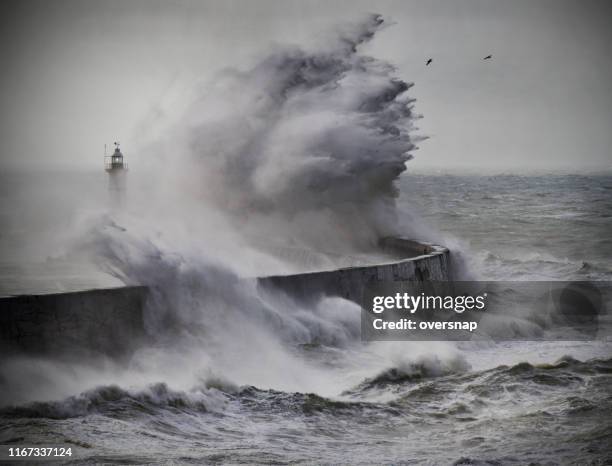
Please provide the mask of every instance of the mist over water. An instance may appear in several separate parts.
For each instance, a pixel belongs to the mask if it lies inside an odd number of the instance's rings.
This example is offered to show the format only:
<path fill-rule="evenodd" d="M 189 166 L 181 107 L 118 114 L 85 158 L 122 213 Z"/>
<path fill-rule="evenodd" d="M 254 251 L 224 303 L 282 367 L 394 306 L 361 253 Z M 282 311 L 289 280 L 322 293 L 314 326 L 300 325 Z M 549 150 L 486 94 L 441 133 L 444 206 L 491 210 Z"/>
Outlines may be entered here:
<path fill-rule="evenodd" d="M 583 178 L 573 183 L 554 177 L 511 179 L 400 176 L 415 147 L 413 102 L 408 95 L 409 85 L 396 75 L 393 65 L 362 54 L 361 47 L 385 25 L 375 14 L 361 22 L 338 29 L 342 32 L 318 50 L 278 47 L 250 70 L 226 70 L 196 93 L 196 97 L 149 147 L 142 171 L 130 170 L 124 209 L 107 209 L 105 186 L 91 183 L 85 207 L 76 208 L 69 194 L 58 196 L 63 227 L 41 228 L 51 246 L 47 264 L 72 263 L 93 265 L 116 283 L 150 285 L 151 296 L 146 309 L 146 326 L 154 343 L 138 350 L 128 362 L 117 363 L 103 358 L 13 358 L 0 361 L 2 397 L 0 444 L 21 441 L 52 443 L 68 441 L 82 449 L 89 460 L 239 462 L 395 462 L 409 459 L 436 464 L 460 461 L 461 456 L 519 464 L 554 457 L 576 460 L 578 453 L 598 458 L 611 454 L 602 440 L 612 428 L 601 415 L 610 404 L 610 342 L 459 344 L 440 342 L 360 342 L 360 307 L 341 298 L 325 298 L 310 307 L 256 286 L 255 276 L 337 266 L 340 257 L 374 257 L 379 237 L 397 234 L 441 242 L 469 259 L 470 272 L 479 278 L 530 279 L 541 274 L 556 279 L 610 278 L 612 264 L 595 254 L 582 264 L 585 249 L 605 246 L 601 233 L 611 218 L 610 178 Z M 46 209 L 32 210 L 32 220 L 16 216 L 12 190 L 1 204 L 15 245 L 20 232 L 34 239 L 39 235 L 25 227 L 55 223 L 39 217 Z M 553 234 L 558 215 L 579 212 L 596 200 L 599 204 L 558 237 Z M 530 218 L 525 199 L 532 200 L 537 216 Z M 502 221 L 521 223 L 504 230 Z"/>

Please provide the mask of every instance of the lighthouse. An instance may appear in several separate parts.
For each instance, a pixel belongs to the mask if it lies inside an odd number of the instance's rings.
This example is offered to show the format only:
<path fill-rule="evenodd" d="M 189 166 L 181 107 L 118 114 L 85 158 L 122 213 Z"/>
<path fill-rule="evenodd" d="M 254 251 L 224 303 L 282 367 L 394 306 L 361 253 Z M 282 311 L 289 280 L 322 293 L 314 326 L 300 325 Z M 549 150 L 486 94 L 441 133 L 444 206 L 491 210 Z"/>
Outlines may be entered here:
<path fill-rule="evenodd" d="M 127 163 L 125 163 L 123 154 L 120 150 L 119 143 L 115 142 L 115 149 L 113 154 L 109 156 L 105 155 L 105 170 L 108 174 L 109 178 L 108 188 L 110 197 L 111 207 L 114 208 L 120 207 L 124 201 L 126 186 L 126 181 Z"/>

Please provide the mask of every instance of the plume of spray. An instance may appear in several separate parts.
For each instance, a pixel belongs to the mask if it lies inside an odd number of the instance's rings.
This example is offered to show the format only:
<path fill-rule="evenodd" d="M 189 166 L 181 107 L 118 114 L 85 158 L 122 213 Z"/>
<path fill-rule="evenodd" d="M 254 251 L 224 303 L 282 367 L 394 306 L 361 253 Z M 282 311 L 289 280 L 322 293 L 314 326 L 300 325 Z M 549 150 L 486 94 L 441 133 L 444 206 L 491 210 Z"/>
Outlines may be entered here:
<path fill-rule="evenodd" d="M 226 70 L 204 88 L 169 131 L 160 145 L 158 160 L 173 192 L 164 195 L 177 196 L 176 189 L 227 215 L 235 228 L 255 246 L 273 240 L 277 245 L 302 247 L 309 250 L 345 254 L 375 250 L 379 237 L 400 233 L 395 205 L 396 189 L 394 182 L 403 171 L 415 148 L 413 100 L 406 95 L 411 85 L 396 77 L 392 64 L 362 54 L 360 50 L 383 26 L 383 18 L 371 14 L 363 22 L 342 28 L 341 33 L 322 48 L 309 51 L 294 47 L 277 48 L 248 71 Z"/>
<path fill-rule="evenodd" d="M 148 321 L 152 332 L 176 326 L 184 345 L 197 349 L 195 358 L 235 382 L 339 394 L 337 376 L 308 364 L 285 346 L 313 343 L 346 348 L 359 343 L 360 307 L 341 299 L 325 299 L 313 308 L 303 309 L 300 304 L 260 291 L 252 280 L 244 279 L 245 272 L 234 254 L 238 246 L 242 257 L 262 262 L 254 251 L 271 245 L 293 246 L 321 252 L 345 254 L 374 252 L 381 237 L 400 233 L 407 234 L 396 210 L 396 181 L 416 147 L 414 101 L 406 94 L 411 85 L 396 77 L 393 65 L 362 54 L 360 48 L 384 27 L 380 15 L 369 15 L 361 22 L 343 27 L 325 46 L 311 51 L 293 47 L 277 48 L 247 71 L 225 70 L 197 96 L 157 144 L 157 173 L 165 179 L 154 200 L 155 212 L 162 203 L 170 206 L 167 210 L 201 241 L 205 237 L 203 249 L 188 241 L 162 241 L 162 235 L 143 235 L 145 228 L 123 230 L 112 226 L 95 227 L 84 248 L 95 253 L 124 283 L 145 283 L 152 288 Z M 393 345 L 373 345 L 374 353 L 386 355 Z M 159 218 L 154 225 L 167 233 L 168 229 Z M 367 364 L 359 364 L 376 373 L 380 368 Z M 267 372 L 257 361 L 268 360 Z"/>

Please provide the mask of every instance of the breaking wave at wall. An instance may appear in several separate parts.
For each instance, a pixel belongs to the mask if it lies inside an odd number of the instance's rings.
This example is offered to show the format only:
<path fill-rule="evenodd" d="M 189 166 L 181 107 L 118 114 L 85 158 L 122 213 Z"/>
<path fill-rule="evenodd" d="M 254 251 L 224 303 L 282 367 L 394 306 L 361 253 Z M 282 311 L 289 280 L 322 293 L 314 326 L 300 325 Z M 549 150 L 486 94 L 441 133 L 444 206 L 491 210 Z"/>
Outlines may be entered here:
<path fill-rule="evenodd" d="M 361 348 L 359 339 L 360 311 L 357 305 L 339 298 L 325 298 L 308 307 L 283 296 L 257 287 L 254 277 L 269 271 L 291 272 L 304 266 L 289 263 L 283 251 L 308 251 L 328 257 L 378 253 L 379 238 L 400 232 L 395 183 L 415 147 L 413 100 L 406 95 L 411 85 L 396 77 L 393 65 L 363 54 L 362 49 L 384 25 L 382 17 L 370 14 L 361 22 L 342 27 L 336 37 L 319 49 L 276 48 L 250 70 L 223 70 L 169 127 L 150 155 L 148 177 L 154 189 L 142 190 L 135 188 L 145 175 L 131 172 L 126 209 L 85 219 L 73 233 L 69 254 L 84 255 L 126 284 L 146 284 L 151 291 L 146 310 L 146 325 L 155 345 L 139 350 L 126 369 L 107 362 L 97 375 L 82 367 L 61 383 L 54 374 L 66 375 L 59 362 L 21 361 L 23 384 L 34 371 L 54 381 L 58 395 L 111 382 L 122 386 L 171 380 L 183 389 L 197 384 L 201 378 L 219 377 L 232 383 L 333 395 L 380 371 L 379 363 L 387 358 L 389 345 L 371 345 L 375 350 Z M 331 370 L 326 363 L 311 361 L 298 349 L 306 345 L 328 348 L 341 365 L 360 366 L 355 374 Z M 20 391 L 20 381 L 14 381 L 12 395 L 37 400 L 41 393 Z"/>
<path fill-rule="evenodd" d="M 385 25 L 379 15 L 369 15 L 361 22 L 344 26 L 336 37 L 318 48 L 307 50 L 296 47 L 276 47 L 249 70 L 227 69 L 200 89 L 180 117 L 171 123 L 165 135 L 156 146 L 157 172 L 165 177 L 161 196 L 176 200 L 179 207 L 196 199 L 200 206 L 218 211 L 229 223 L 224 227 L 235 231 L 256 249 L 287 255 L 291 248 L 341 255 L 375 252 L 379 238 L 401 232 L 394 199 L 398 193 L 394 182 L 404 170 L 418 139 L 413 133 L 416 116 L 408 90 L 412 85 L 399 78 L 392 64 L 366 55 L 361 51 Z M 189 213 L 197 215 L 197 207 Z"/>

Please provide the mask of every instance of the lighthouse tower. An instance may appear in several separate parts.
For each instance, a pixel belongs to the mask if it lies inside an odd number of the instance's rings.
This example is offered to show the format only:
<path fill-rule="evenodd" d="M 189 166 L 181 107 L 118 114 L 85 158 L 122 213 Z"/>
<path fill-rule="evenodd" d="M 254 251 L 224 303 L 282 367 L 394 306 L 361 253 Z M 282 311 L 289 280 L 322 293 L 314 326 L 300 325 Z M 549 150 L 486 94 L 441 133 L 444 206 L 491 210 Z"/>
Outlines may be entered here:
<path fill-rule="evenodd" d="M 105 169 L 109 176 L 109 182 L 108 186 L 110 197 L 111 207 L 115 208 L 121 206 L 124 201 L 126 186 L 126 181 L 127 163 L 124 162 L 124 157 L 119 147 L 119 142 L 114 142 L 115 148 L 113 155 L 107 156 L 105 154 Z"/>

